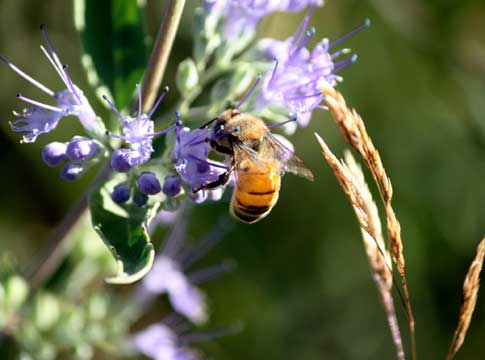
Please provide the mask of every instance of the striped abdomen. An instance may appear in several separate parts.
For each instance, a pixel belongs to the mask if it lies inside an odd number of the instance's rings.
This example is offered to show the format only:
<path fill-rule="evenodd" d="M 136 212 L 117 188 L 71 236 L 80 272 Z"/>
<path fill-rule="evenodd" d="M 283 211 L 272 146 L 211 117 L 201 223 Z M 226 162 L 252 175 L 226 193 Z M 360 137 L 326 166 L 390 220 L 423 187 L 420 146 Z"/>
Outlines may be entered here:
<path fill-rule="evenodd" d="M 231 214 L 236 218 L 244 222 L 253 223 L 265 217 L 277 202 L 279 193 L 281 176 L 279 171 L 279 167 L 271 162 L 266 162 L 257 166 L 250 160 L 245 160 L 241 162 L 236 170 L 236 184 L 231 203 Z"/>

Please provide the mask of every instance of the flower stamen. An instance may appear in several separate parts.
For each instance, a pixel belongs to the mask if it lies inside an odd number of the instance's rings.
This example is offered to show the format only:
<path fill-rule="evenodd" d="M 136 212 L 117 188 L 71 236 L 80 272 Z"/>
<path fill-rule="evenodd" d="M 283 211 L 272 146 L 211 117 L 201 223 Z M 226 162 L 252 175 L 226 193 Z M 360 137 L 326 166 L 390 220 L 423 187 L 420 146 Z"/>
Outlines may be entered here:
<path fill-rule="evenodd" d="M 196 156 L 191 154 L 187 154 L 189 158 L 198 162 L 202 164 L 219 168 L 223 169 L 228 170 L 228 167 L 223 165 L 218 164 L 210 161 L 199 158 Z"/>
<path fill-rule="evenodd" d="M 279 127 L 284 125 L 288 123 L 297 121 L 297 116 L 295 115 L 293 115 L 290 119 L 274 124 L 267 126 L 268 129 L 271 129 Z"/>
<path fill-rule="evenodd" d="M 79 106 L 80 105 L 82 104 L 82 102 L 78 94 L 77 93 L 70 77 L 68 74 L 67 69 L 67 65 L 63 65 L 63 72 L 65 76 L 68 88 L 73 95 Z"/>
<path fill-rule="evenodd" d="M 57 66 L 52 58 L 47 51 L 44 46 L 40 45 L 40 48 L 43 53 L 51 64 L 62 80 L 67 87 L 67 84 L 66 84 L 63 72 Z"/>
<path fill-rule="evenodd" d="M 136 88 L 138 97 L 138 112 L 137 117 L 138 121 L 141 117 L 142 113 L 142 92 L 140 84 L 136 84 Z M 149 116 L 148 118 L 150 118 Z"/>
<path fill-rule="evenodd" d="M 335 47 L 347 39 L 353 36 L 366 28 L 370 27 L 371 23 L 370 19 L 366 18 L 368 19 L 365 19 L 364 23 L 359 26 L 353 30 L 346 34 L 341 37 L 333 42 L 329 44 L 329 46 L 328 50 L 329 50 Z"/>
<path fill-rule="evenodd" d="M 261 79 L 261 74 L 258 73 L 257 78 L 251 87 L 248 91 L 243 97 L 237 104 L 234 108 L 235 109 L 239 109 L 242 105 L 252 94 L 256 88 Z"/>
<path fill-rule="evenodd" d="M 158 131 L 151 134 L 147 134 L 146 136 L 148 137 L 152 137 L 162 135 L 167 133 L 177 128 L 177 124 L 174 124 L 163 130 Z"/>
<path fill-rule="evenodd" d="M 301 23 L 298 27 L 293 37 L 292 43 L 293 45 L 301 41 L 303 36 L 306 32 L 310 19 L 316 7 L 315 5 L 312 5 L 309 10 L 308 10 Z"/>
<path fill-rule="evenodd" d="M 63 67 L 58 56 L 57 55 L 51 42 L 48 36 L 47 35 L 45 28 L 45 24 L 40 25 L 40 29 L 48 47 L 50 51 L 54 62 L 55 62 L 56 66 L 59 70 L 62 70 Z M 62 80 L 65 80 L 63 76 L 60 77 L 64 79 Z"/>
<path fill-rule="evenodd" d="M 358 57 L 358 55 L 354 53 L 352 57 L 341 61 L 336 63 L 335 65 L 334 73 L 337 73 L 341 71 L 357 61 Z"/>
<path fill-rule="evenodd" d="M 351 53 L 351 49 L 349 48 L 345 48 L 336 52 L 331 55 L 331 59 L 333 60 L 341 56 L 342 55 Z"/>
<path fill-rule="evenodd" d="M 288 61 L 291 61 L 294 57 L 297 54 L 304 48 L 313 36 L 315 34 L 316 30 L 313 26 L 311 29 L 305 32 L 305 36 L 301 41 L 299 45 L 297 45 L 296 41 L 295 44 L 296 48 L 292 49 L 288 58 Z"/>
<path fill-rule="evenodd" d="M 117 108 L 109 99 L 106 95 L 102 95 L 102 97 L 108 104 L 113 111 L 120 119 L 123 123 L 124 125 L 128 125 L 128 123 L 127 121 L 120 112 Z"/>
<path fill-rule="evenodd" d="M 278 67 L 279 62 L 278 59 L 274 58 L 273 61 L 274 61 L 274 65 L 273 69 L 272 74 L 268 83 L 268 87 L 271 87 Z"/>
<path fill-rule="evenodd" d="M 0 55 L 0 60 L 6 64 L 10 69 L 41 90 L 50 96 L 54 97 L 55 93 L 47 87 L 31 77 L 17 67 L 7 59 L 4 56 Z"/>
<path fill-rule="evenodd" d="M 169 91 L 169 87 L 167 86 L 166 85 L 163 89 L 161 94 L 157 100 L 155 104 L 151 110 L 148 114 L 148 118 L 151 118 L 153 114 L 154 114 L 161 102 L 167 94 Z M 140 102 L 141 104 L 141 101 Z"/>
<path fill-rule="evenodd" d="M 17 98 L 20 100 L 41 108 L 52 111 L 57 112 L 63 113 L 64 111 L 60 108 L 46 104 L 39 102 L 24 96 L 20 94 L 17 94 Z"/>
<path fill-rule="evenodd" d="M 236 322 L 236 324 L 211 330 L 201 331 L 197 332 L 193 332 L 179 335 L 178 340 L 182 345 L 189 343 L 196 343 L 211 340 L 218 338 L 227 336 L 241 331 L 242 329 L 242 324 Z"/>
<path fill-rule="evenodd" d="M 236 262 L 232 260 L 226 260 L 220 263 L 188 274 L 188 278 L 191 283 L 195 285 L 202 283 L 221 276 L 222 275 L 233 270 L 236 266 Z"/>

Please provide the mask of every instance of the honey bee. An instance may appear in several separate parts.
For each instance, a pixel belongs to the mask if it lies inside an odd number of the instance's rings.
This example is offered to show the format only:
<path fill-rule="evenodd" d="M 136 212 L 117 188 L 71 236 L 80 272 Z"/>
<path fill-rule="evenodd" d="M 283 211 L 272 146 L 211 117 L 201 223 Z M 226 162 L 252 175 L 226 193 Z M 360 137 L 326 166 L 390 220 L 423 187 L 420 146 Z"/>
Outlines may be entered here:
<path fill-rule="evenodd" d="M 211 146 L 217 151 L 231 156 L 231 164 L 227 172 L 223 173 L 217 181 L 207 184 L 202 188 L 209 189 L 224 185 L 229 181 L 231 172 L 235 174 L 235 185 L 230 206 L 230 212 L 233 217 L 245 223 L 255 223 L 268 215 L 278 200 L 282 176 L 286 171 L 299 175 L 313 181 L 313 174 L 295 154 L 274 137 L 262 119 L 246 113 L 242 113 L 237 109 L 228 109 L 213 121 Z"/>

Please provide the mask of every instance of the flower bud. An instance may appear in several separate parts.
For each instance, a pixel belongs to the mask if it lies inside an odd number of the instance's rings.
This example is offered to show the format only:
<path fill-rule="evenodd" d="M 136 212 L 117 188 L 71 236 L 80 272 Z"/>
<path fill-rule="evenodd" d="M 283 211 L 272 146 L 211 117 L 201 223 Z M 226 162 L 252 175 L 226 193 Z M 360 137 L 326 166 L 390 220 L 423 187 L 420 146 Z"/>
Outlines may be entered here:
<path fill-rule="evenodd" d="M 207 195 L 208 195 L 206 190 L 200 190 L 196 192 L 190 191 L 188 193 L 188 197 L 194 202 L 198 204 L 202 203 L 203 202 L 207 199 Z"/>
<path fill-rule="evenodd" d="M 130 187 L 128 183 L 124 182 L 119 184 L 115 186 L 111 195 L 113 202 L 120 204 L 124 203 L 128 201 L 130 197 Z"/>
<path fill-rule="evenodd" d="M 48 144 L 43 148 L 41 153 L 42 159 L 47 166 L 52 167 L 56 167 L 66 159 L 66 148 L 67 148 L 66 144 L 58 142 L 53 142 Z"/>
<path fill-rule="evenodd" d="M 73 161 L 85 161 L 93 157 L 98 152 L 100 148 L 98 144 L 90 139 L 86 138 L 87 137 L 76 136 L 68 143 L 66 153 L 69 158 Z"/>
<path fill-rule="evenodd" d="M 115 171 L 120 172 L 128 172 L 131 168 L 131 166 L 128 160 L 128 159 L 130 155 L 130 151 L 131 150 L 122 148 L 115 151 L 114 152 L 111 159 L 111 166 Z"/>
<path fill-rule="evenodd" d="M 217 201 L 221 200 L 222 197 L 225 189 L 225 187 L 218 187 L 220 188 L 213 189 L 208 191 L 208 196 L 209 200 L 213 201 Z"/>
<path fill-rule="evenodd" d="M 168 197 L 173 197 L 178 195 L 181 191 L 181 183 L 182 179 L 178 176 L 174 175 L 169 175 L 165 177 L 162 192 Z"/>
<path fill-rule="evenodd" d="M 191 58 L 187 58 L 179 64 L 176 75 L 176 83 L 177 87 L 181 93 L 187 92 L 193 89 L 197 85 L 199 81 L 199 77 L 196 65 Z"/>
<path fill-rule="evenodd" d="M 147 195 L 154 195 L 160 192 L 161 190 L 161 185 L 155 174 L 151 172 L 143 172 L 138 179 L 138 187 L 141 192 Z"/>
<path fill-rule="evenodd" d="M 18 308 L 27 300 L 29 293 L 29 288 L 28 284 L 25 279 L 17 275 L 12 275 L 3 281 L 2 286 L 3 295 L 2 304 L 6 309 L 13 310 Z"/>
<path fill-rule="evenodd" d="M 144 194 L 139 191 L 135 191 L 133 198 L 133 202 L 136 206 L 140 207 L 144 206 L 147 202 L 148 198 L 148 196 Z"/>
<path fill-rule="evenodd" d="M 67 163 L 63 168 L 61 171 L 60 176 L 63 180 L 70 181 L 74 181 L 80 178 L 85 170 L 81 164 L 75 163 Z"/>

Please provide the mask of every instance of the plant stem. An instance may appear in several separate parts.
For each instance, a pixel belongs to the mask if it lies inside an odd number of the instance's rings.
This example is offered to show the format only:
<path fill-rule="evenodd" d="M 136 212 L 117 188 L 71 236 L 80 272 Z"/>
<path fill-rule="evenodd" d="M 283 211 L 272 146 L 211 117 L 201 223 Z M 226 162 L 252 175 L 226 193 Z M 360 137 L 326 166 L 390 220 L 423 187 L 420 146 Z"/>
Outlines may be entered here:
<path fill-rule="evenodd" d="M 73 235 L 78 229 L 82 219 L 87 214 L 88 198 L 89 191 L 91 190 L 104 180 L 109 177 L 112 171 L 109 162 L 105 162 L 78 202 L 73 206 L 55 229 L 42 254 L 35 270 L 31 272 L 29 276 L 31 287 L 34 290 L 41 286 L 45 280 L 47 280 L 58 267 L 71 248 Z"/>
<path fill-rule="evenodd" d="M 101 168 L 78 202 L 70 210 L 55 229 L 45 249 L 36 261 L 34 267 L 27 272 L 29 277 L 32 290 L 39 288 L 57 269 L 63 260 L 67 255 L 71 247 L 71 240 L 79 227 L 82 217 L 86 215 L 88 210 L 88 195 L 90 190 L 104 181 L 109 178 L 112 172 L 109 161 L 106 161 Z M 154 102 L 163 77 L 183 9 L 185 4 L 185 0 L 172 0 L 169 4 L 164 17 L 160 28 L 146 73 L 143 89 L 144 96 L 142 106 L 143 109 L 151 108 Z"/>
<path fill-rule="evenodd" d="M 143 98 L 142 110 L 146 113 L 150 110 L 154 103 L 161 84 L 171 50 L 179 24 L 180 20 L 185 4 L 185 0 L 170 0 L 167 7 L 164 17 L 159 30 L 155 44 L 152 51 L 142 90 Z"/>

